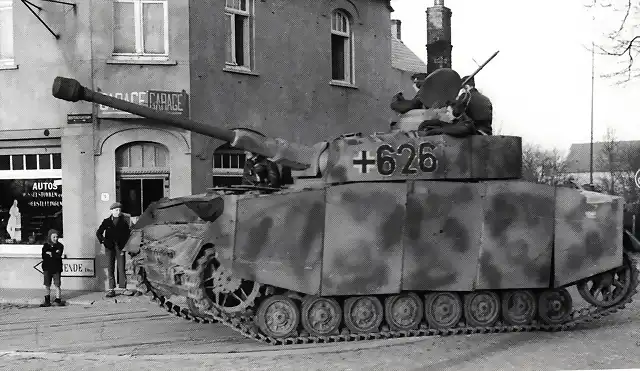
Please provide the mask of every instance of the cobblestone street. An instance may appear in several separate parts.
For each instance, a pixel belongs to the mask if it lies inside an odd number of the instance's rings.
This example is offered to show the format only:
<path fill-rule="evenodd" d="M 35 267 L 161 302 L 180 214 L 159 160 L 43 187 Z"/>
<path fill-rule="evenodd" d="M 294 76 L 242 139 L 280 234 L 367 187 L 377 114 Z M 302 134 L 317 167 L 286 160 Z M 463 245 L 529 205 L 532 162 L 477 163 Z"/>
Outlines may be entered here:
<path fill-rule="evenodd" d="M 129 303 L 41 308 L 25 306 L 3 305 L 0 323 L 0 369 L 39 369 L 52 367 L 79 370 L 159 370 L 167 369 L 202 370 L 476 370 L 540 370 L 626 368 L 640 367 L 640 306 L 634 302 L 623 311 L 568 332 L 550 333 L 484 334 L 416 339 L 401 339 L 333 345 L 304 345 L 285 348 L 269 346 L 245 339 L 222 325 L 203 325 L 186 321 L 168 314 L 153 303 Z"/>

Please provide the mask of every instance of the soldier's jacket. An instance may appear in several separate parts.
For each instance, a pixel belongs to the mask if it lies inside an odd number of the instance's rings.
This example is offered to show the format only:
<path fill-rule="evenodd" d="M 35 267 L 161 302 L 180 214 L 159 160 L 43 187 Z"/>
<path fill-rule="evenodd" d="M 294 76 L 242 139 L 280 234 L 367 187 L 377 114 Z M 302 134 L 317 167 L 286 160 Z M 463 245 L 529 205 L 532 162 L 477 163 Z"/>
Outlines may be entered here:
<path fill-rule="evenodd" d="M 278 167 L 274 162 L 270 161 L 263 156 L 258 156 L 254 159 L 247 159 L 245 163 L 242 182 L 243 185 L 261 185 L 275 188 L 280 187 L 281 183 L 280 174 Z"/>

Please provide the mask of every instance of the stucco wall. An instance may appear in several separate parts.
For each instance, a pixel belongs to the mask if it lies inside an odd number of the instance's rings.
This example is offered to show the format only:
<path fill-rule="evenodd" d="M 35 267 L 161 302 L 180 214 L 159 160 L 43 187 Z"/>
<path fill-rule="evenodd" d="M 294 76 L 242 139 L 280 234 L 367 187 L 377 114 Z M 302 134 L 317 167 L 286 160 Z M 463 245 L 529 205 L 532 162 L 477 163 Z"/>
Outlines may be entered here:
<path fill-rule="evenodd" d="M 36 4 L 44 9 L 39 14 L 48 25 L 61 36 L 58 40 L 47 30 L 22 2 L 14 0 L 14 52 L 17 69 L 0 69 L 0 133 L 5 130 L 58 128 L 64 126 L 70 103 L 55 99 L 50 92 L 54 78 L 59 75 L 76 78 L 83 84 L 89 84 L 90 66 L 89 2 L 78 2 L 75 14 L 71 7 L 60 4 L 43 2 Z M 90 111 L 90 104 L 80 103 L 73 107 Z"/>

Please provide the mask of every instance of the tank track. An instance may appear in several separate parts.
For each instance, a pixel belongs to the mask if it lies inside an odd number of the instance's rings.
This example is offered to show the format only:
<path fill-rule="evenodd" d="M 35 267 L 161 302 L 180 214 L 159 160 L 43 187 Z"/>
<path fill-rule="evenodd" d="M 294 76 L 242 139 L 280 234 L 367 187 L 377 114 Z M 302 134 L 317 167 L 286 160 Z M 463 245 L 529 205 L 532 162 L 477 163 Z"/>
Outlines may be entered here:
<path fill-rule="evenodd" d="M 566 331 L 617 312 L 633 301 L 633 296 L 637 293 L 639 257 L 625 252 L 631 263 L 631 286 L 628 293 L 618 304 L 611 307 L 601 308 L 592 305 L 588 307 L 573 310 L 565 323 L 556 325 L 549 325 L 541 323 L 536 323 L 529 325 L 502 325 L 499 321 L 496 326 L 480 327 L 463 326 L 447 329 L 433 329 L 425 328 L 424 319 L 420 329 L 415 330 L 397 331 L 383 330 L 389 326 L 382 325 L 383 331 L 361 334 L 351 334 L 344 330 L 340 335 L 318 336 L 300 336 L 285 338 L 275 338 L 267 336 L 261 333 L 251 316 L 251 312 L 232 316 L 218 310 L 212 311 L 198 309 L 199 313 L 195 314 L 187 308 L 181 307 L 167 300 L 164 296 L 158 295 L 149 282 L 141 275 L 142 288 L 147 290 L 147 295 L 160 306 L 176 316 L 192 321 L 205 324 L 210 323 L 221 323 L 247 338 L 263 343 L 273 345 L 317 344 L 351 342 L 399 338 L 417 338 L 421 337 L 500 333 L 531 332 L 541 331 L 552 332 Z M 199 300 L 194 295 L 190 293 L 191 300 Z"/>

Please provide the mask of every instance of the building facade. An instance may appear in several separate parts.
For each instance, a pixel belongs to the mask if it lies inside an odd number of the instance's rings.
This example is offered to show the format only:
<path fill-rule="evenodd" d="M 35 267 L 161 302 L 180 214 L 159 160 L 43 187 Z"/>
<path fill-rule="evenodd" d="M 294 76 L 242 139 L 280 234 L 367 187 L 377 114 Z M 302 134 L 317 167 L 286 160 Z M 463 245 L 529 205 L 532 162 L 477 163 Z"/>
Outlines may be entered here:
<path fill-rule="evenodd" d="M 390 7 L 388 0 L 321 0 L 271 1 L 235 0 L 190 2 L 186 0 L 120 0 L 81 2 L 73 6 L 45 1 L 34 12 L 21 0 L 0 0 L 0 183 L 5 191 L 0 198 L 0 216 L 2 222 L 0 250 L 0 288 L 41 288 L 42 276 L 38 269 L 41 247 L 49 228 L 60 229 L 66 256 L 63 289 L 104 290 L 107 286 L 104 248 L 98 244 L 94 232 L 114 201 L 121 201 L 124 210 L 135 218 L 151 202 L 162 197 L 174 197 L 203 192 L 215 184 L 237 183 L 244 163 L 244 153 L 216 140 L 96 104 L 63 102 L 50 95 L 55 76 L 72 77 L 89 88 L 121 99 L 228 128 L 241 128 L 310 145 L 343 133 L 385 131 L 393 116 L 388 104 L 394 92 L 391 70 Z"/>
<path fill-rule="evenodd" d="M 38 269 L 40 250 L 50 228 L 60 229 L 66 256 L 62 285 L 66 289 L 105 289 L 107 284 L 104 248 L 96 241 L 95 232 L 101 220 L 109 215 L 109 206 L 116 201 L 123 203 L 123 211 L 135 217 L 151 202 L 165 196 L 170 197 L 191 194 L 191 133 L 165 127 L 159 122 L 146 122 L 141 118 L 106 107 L 83 102 L 73 103 L 58 100 L 50 94 L 55 76 L 71 77 L 90 88 L 131 102 L 154 107 L 176 114 L 188 115 L 189 73 L 189 51 L 188 0 L 155 1 L 123 0 L 78 3 L 74 6 L 42 1 L 41 10 L 18 0 L 1 0 L 0 7 L 0 183 L 5 190 L 1 200 L 3 242 L 0 246 L 0 287 L 19 288 L 42 288 L 42 276 Z"/>
<path fill-rule="evenodd" d="M 391 49 L 389 27 L 391 8 L 388 0 L 307 0 L 285 1 L 226 0 L 193 2 L 190 9 L 192 118 L 227 128 L 245 128 L 270 136 L 310 145 L 345 133 L 387 131 L 393 115 L 388 104 L 393 94 L 393 79 L 390 73 Z M 211 186 L 238 183 L 244 162 L 244 153 L 220 141 L 197 134 L 192 134 L 193 192 L 202 192 Z"/>

